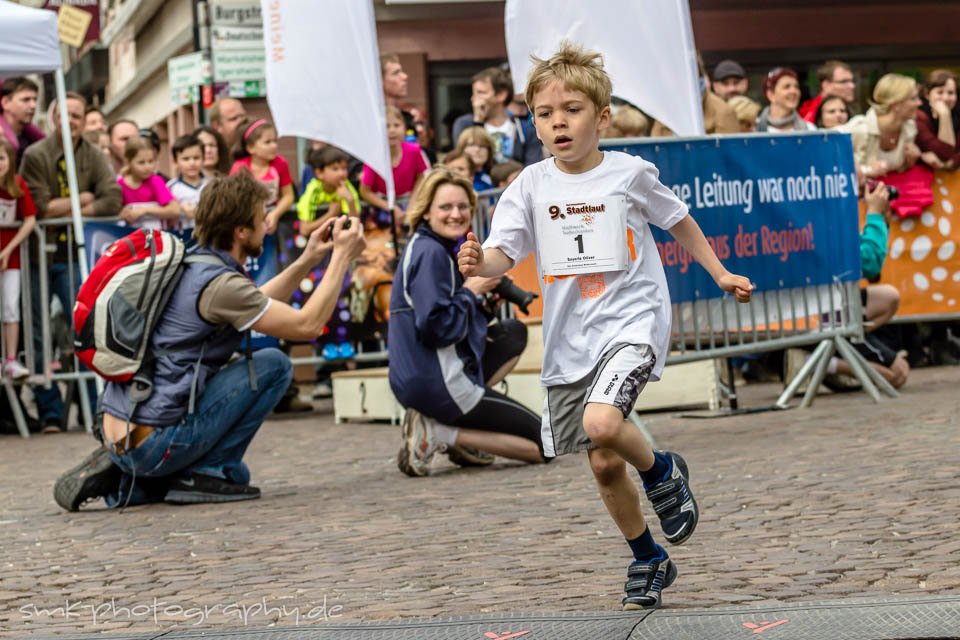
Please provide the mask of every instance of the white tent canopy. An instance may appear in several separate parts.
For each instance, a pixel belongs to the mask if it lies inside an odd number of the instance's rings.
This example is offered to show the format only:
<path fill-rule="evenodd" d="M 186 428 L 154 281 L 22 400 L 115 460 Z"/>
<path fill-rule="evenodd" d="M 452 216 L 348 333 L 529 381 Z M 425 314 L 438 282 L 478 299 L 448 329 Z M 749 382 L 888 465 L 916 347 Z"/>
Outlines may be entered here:
<path fill-rule="evenodd" d="M 0 77 L 9 77 L 32 73 L 54 73 L 58 104 L 63 104 L 66 95 L 58 33 L 57 14 L 49 10 L 28 8 L 5 0 L 0 0 Z M 59 112 L 70 197 L 75 238 L 78 246 L 78 259 L 81 276 L 85 279 L 88 273 L 76 171 L 76 165 L 66 110 L 60 108 Z"/>
<path fill-rule="evenodd" d="M 524 90 L 528 73 L 532 67 L 531 54 L 547 60 L 565 39 L 602 53 L 606 69 L 612 79 L 614 95 L 627 100 L 665 124 L 680 136 L 703 135 L 704 127 L 696 54 L 687 0 L 511 0 L 507 0 L 505 8 L 505 26 L 507 50 L 515 89 L 518 93 Z"/>
<path fill-rule="evenodd" d="M 16 76 L 31 73 L 49 72 L 62 67 L 57 28 L 57 16 L 53 11 L 33 9 L 5 0 L 0 0 L 0 77 Z"/>

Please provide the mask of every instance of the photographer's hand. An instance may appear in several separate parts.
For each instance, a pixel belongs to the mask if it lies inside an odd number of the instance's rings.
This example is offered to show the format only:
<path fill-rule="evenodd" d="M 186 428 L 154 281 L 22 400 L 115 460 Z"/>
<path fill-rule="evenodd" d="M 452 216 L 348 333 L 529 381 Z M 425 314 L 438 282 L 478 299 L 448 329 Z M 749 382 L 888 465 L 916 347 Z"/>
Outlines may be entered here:
<path fill-rule="evenodd" d="M 332 229 L 335 219 L 330 219 L 327 223 L 314 229 L 310 235 L 302 256 L 313 266 L 319 263 L 333 248 Z"/>
<path fill-rule="evenodd" d="M 484 277 L 474 276 L 466 279 L 463 286 L 468 289 L 476 295 L 480 296 L 494 290 L 501 283 L 501 277 Z"/>
<path fill-rule="evenodd" d="M 339 255 L 351 261 L 361 255 L 366 247 L 363 229 L 363 225 L 347 216 L 342 216 L 335 220 L 331 234 L 334 245 L 334 256 Z M 349 223 L 349 228 L 345 229 L 343 227 Z"/>
<path fill-rule="evenodd" d="M 890 210 L 889 197 L 889 191 L 886 186 L 882 181 L 878 181 L 871 190 L 869 181 L 865 186 L 865 191 L 864 198 L 867 208 L 867 213 L 874 213 L 885 214 Z"/>

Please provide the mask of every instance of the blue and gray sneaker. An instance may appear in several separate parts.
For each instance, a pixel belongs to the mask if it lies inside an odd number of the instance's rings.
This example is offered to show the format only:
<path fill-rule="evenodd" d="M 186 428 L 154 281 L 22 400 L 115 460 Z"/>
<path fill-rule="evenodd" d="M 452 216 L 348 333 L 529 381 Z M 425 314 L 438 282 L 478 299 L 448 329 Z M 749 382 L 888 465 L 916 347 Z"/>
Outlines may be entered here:
<path fill-rule="evenodd" d="M 676 566 L 661 547 L 661 554 L 659 558 L 653 560 L 633 562 L 628 569 L 628 578 L 624 588 L 625 594 L 622 603 L 623 610 L 655 609 L 661 607 L 661 590 L 668 587 L 675 581 L 678 574 Z"/>
<path fill-rule="evenodd" d="M 692 534 L 697 526 L 699 515 L 698 507 L 689 485 L 689 475 L 687 466 L 683 458 L 677 453 L 665 451 L 661 452 L 670 460 L 670 470 L 660 481 L 646 488 L 646 494 L 660 520 L 661 528 L 668 542 L 675 545 L 683 544 Z"/>

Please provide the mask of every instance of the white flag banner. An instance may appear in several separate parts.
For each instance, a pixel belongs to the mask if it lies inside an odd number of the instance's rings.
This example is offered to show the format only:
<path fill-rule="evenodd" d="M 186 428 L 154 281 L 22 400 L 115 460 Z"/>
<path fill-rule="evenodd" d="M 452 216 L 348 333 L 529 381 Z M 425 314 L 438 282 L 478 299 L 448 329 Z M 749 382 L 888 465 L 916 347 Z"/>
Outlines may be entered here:
<path fill-rule="evenodd" d="M 361 160 L 375 170 L 386 182 L 389 202 L 394 201 L 394 184 L 386 128 L 385 105 L 372 0 L 261 0 L 266 61 L 267 100 L 279 135 L 292 135 L 321 140 L 338 147 Z M 323 24 L 336 26 L 325 30 L 318 36 L 317 21 L 321 15 Z"/>
<path fill-rule="evenodd" d="M 531 65 L 530 54 L 546 60 L 558 49 L 564 39 L 602 53 L 606 70 L 612 79 L 614 95 L 630 102 L 666 125 L 680 136 L 704 134 L 701 91 L 688 0 L 512 0 L 505 0 L 505 33 L 510 66 L 516 92 L 523 92 Z"/>

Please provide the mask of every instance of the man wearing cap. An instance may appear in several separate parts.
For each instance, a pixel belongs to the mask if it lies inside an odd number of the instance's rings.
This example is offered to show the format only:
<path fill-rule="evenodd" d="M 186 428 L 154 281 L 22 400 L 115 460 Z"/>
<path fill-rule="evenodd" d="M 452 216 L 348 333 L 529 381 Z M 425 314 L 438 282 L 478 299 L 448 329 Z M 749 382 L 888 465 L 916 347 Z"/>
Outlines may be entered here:
<path fill-rule="evenodd" d="M 718 63 L 714 70 L 712 86 L 713 91 L 725 101 L 735 96 L 741 96 L 746 95 L 748 88 L 748 79 L 745 71 L 741 65 L 735 61 L 727 59 Z"/>
<path fill-rule="evenodd" d="M 824 63 L 817 71 L 817 76 L 820 87 L 819 95 L 803 103 L 798 111 L 801 117 L 808 122 L 814 123 L 817 111 L 824 97 L 828 95 L 841 97 L 848 106 L 854 102 L 856 90 L 855 77 L 849 65 L 841 61 L 831 60 Z"/>

